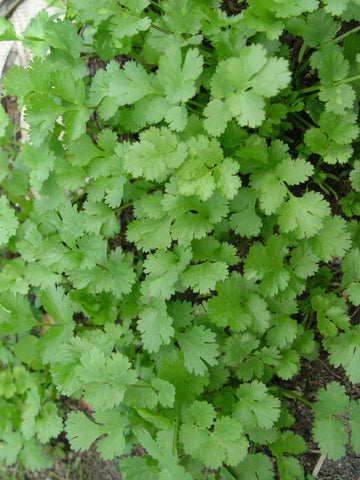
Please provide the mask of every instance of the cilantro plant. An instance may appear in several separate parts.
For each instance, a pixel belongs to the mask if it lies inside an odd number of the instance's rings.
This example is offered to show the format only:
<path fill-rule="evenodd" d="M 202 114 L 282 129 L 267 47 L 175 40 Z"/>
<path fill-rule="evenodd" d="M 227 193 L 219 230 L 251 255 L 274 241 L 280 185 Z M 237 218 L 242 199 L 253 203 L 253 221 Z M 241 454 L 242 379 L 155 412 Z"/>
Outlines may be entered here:
<path fill-rule="evenodd" d="M 123 479 L 171 480 L 240 479 L 305 479 L 305 471 L 296 456 L 306 451 L 306 441 L 292 431 L 293 419 L 284 400 L 310 402 L 284 387 L 300 370 L 302 358 L 312 362 L 323 348 L 334 366 L 342 366 L 351 382 L 360 382 L 360 328 L 353 315 L 360 302 L 360 259 L 359 240 L 360 182 L 358 103 L 360 93 L 359 0 L 296 0 L 248 0 L 231 16 L 220 0 L 68 0 L 58 15 L 51 16 L 43 9 L 19 36 L 9 21 L 0 18 L 0 39 L 21 41 L 34 54 L 28 68 L 12 66 L 2 82 L 2 95 L 15 96 L 28 125 L 19 143 L 19 129 L 0 106 L 0 333 L 0 459 L 5 465 L 37 470 L 51 465 L 55 440 L 64 429 L 72 450 L 85 451 L 94 443 L 103 459 L 119 458 Z M 349 443 L 359 453 L 360 402 L 349 399 L 342 385 L 334 383 L 320 390 L 314 405 L 313 437 L 323 454 L 338 460 Z M 92 414 L 78 407 L 65 415 L 62 405 L 65 397 L 86 402 Z M 143 456 L 131 456 L 133 446 L 140 444 L 147 451 Z"/>

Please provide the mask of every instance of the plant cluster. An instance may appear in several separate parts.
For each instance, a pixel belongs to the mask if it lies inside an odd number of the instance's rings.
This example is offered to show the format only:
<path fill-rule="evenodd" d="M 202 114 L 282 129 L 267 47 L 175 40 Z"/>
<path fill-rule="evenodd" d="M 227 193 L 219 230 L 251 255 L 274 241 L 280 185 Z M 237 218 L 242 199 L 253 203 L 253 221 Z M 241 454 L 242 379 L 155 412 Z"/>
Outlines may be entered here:
<path fill-rule="evenodd" d="M 235 15 L 228 15 L 220 0 L 68 0 L 61 14 L 50 17 L 43 9 L 19 37 L 9 21 L 0 18 L 0 39 L 22 41 L 34 55 L 28 68 L 12 66 L 3 81 L 3 95 L 16 96 L 20 109 L 24 106 L 28 140 L 18 143 L 18 129 L 0 106 L 0 334 L 0 462 L 35 470 L 51 465 L 55 440 L 64 429 L 72 449 L 84 451 L 94 443 L 103 459 L 119 458 L 122 475 L 125 480 L 274 479 L 277 471 L 282 480 L 305 479 L 303 468 L 295 456 L 306 450 L 305 439 L 292 431 L 293 418 L 284 399 L 307 401 L 283 386 L 299 372 L 302 359 L 313 361 L 322 347 L 335 367 L 342 365 L 351 382 L 360 382 L 360 325 L 350 317 L 360 305 L 360 250 L 359 246 L 360 180 L 358 105 L 360 93 L 360 0 L 247 0 Z M 360 454 L 360 401 L 349 399 L 342 384 L 334 383 L 320 390 L 313 406 L 313 436 L 322 453 L 335 460 L 344 455 L 347 442 Z M 83 400 L 92 410 L 63 413 L 63 397 Z M 131 456 L 132 448 L 139 443 L 147 451 L 145 456 Z M 87 66 L 95 61 L 100 66 L 93 76 Z"/>

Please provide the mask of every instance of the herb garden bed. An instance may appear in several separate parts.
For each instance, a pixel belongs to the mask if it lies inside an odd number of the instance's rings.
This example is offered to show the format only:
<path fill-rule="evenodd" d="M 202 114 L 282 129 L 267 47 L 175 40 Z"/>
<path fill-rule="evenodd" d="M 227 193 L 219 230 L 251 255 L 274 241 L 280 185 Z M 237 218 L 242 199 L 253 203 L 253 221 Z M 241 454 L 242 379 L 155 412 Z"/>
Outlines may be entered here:
<path fill-rule="evenodd" d="M 358 108 L 360 89 L 360 1 L 279 0 L 235 2 L 192 0 L 68 0 L 60 15 L 49 16 L 42 10 L 19 37 L 10 22 L 0 17 L 0 40 L 21 40 L 35 55 L 28 68 L 12 66 L 4 79 L 0 124 L 0 408 L 0 458 L 3 478 L 89 478 L 141 480 L 303 480 L 335 478 L 358 480 L 360 469 L 360 325 L 360 251 L 359 246 L 360 178 Z M 24 107 L 28 139 L 22 142 L 17 121 L 20 109 Z"/>

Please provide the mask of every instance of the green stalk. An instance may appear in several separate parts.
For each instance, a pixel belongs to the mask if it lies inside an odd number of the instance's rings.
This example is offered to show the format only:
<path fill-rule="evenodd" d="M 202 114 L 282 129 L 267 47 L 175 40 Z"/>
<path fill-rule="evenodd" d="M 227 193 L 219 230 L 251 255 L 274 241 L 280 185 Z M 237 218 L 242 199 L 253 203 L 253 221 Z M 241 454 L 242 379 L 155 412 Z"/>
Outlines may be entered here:
<path fill-rule="evenodd" d="M 304 93 L 308 93 L 318 91 L 320 88 L 320 84 L 318 84 L 311 87 L 306 88 L 298 90 L 297 89 L 297 93 L 303 94 Z"/>
<path fill-rule="evenodd" d="M 130 384 L 129 386 L 135 388 L 139 388 L 148 389 L 157 390 L 151 385 L 144 385 L 134 384 Z"/>
<path fill-rule="evenodd" d="M 137 62 L 144 66 L 148 73 L 151 73 L 151 70 L 146 62 L 142 59 L 140 55 L 139 55 L 133 50 L 132 49 L 131 55 Z"/>
<path fill-rule="evenodd" d="M 334 81 L 334 85 L 335 87 L 340 85 L 352 82 L 358 80 L 360 80 L 360 75 L 356 75 L 356 76 L 346 78 L 346 79 L 335 82 Z"/>
<path fill-rule="evenodd" d="M 292 112 L 292 115 L 303 125 L 308 128 L 312 128 L 313 126 L 312 124 L 303 118 L 296 112 Z"/>
<path fill-rule="evenodd" d="M 144 420 L 140 420 L 136 422 L 135 422 L 124 427 L 124 429 L 131 429 L 135 427 L 144 423 L 146 421 Z"/>
<path fill-rule="evenodd" d="M 298 63 L 301 63 L 302 60 L 306 50 L 307 46 L 305 42 L 304 41 L 299 51 L 298 58 Z"/>
<path fill-rule="evenodd" d="M 165 34 L 170 35 L 171 33 L 171 32 L 156 25 L 152 23 L 151 22 L 151 27 Z"/>
<path fill-rule="evenodd" d="M 151 1 L 150 4 L 155 8 L 162 12 L 164 12 L 165 11 L 163 7 L 158 4 L 154 1 Z"/>
<path fill-rule="evenodd" d="M 129 207 L 133 205 L 133 202 L 130 202 L 114 210 L 115 213 L 117 213 L 124 210 Z"/>
<path fill-rule="evenodd" d="M 177 407 L 177 415 L 175 420 L 174 431 L 172 447 L 172 452 L 174 456 L 177 456 L 177 442 L 179 429 L 180 419 L 180 409 L 181 408 Z"/>
<path fill-rule="evenodd" d="M 300 401 L 306 405 L 312 407 L 313 405 L 312 403 L 301 396 L 297 393 L 293 391 L 285 389 L 286 388 L 276 386 L 276 387 L 283 395 L 284 396 L 288 398 L 292 398 Z"/>
<path fill-rule="evenodd" d="M 294 74 L 293 79 L 296 79 L 303 71 L 309 64 L 310 63 L 310 59 L 307 59 L 299 68 Z"/>
<path fill-rule="evenodd" d="M 81 59 L 89 59 L 94 58 L 98 56 L 96 53 L 91 54 L 87 55 L 81 57 Z"/>
<path fill-rule="evenodd" d="M 11 123 L 10 122 L 10 126 L 17 129 L 27 132 L 31 131 L 30 130 L 24 127 L 22 127 L 18 125 Z"/>
<path fill-rule="evenodd" d="M 64 327 L 64 324 L 60 324 L 46 323 L 37 323 L 36 326 L 51 327 Z"/>
<path fill-rule="evenodd" d="M 331 42 L 328 43 L 337 43 L 343 40 L 350 35 L 359 31 L 360 31 L 360 26 L 359 26 L 352 29 L 336 38 Z"/>

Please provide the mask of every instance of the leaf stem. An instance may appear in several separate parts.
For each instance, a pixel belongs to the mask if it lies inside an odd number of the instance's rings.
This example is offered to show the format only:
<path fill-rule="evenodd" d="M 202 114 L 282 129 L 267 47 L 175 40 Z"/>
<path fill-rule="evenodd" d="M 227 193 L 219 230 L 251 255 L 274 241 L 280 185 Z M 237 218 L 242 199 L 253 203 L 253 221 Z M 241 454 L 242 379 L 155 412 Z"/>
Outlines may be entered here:
<path fill-rule="evenodd" d="M 64 324 L 60 324 L 46 323 L 37 323 L 36 326 L 47 327 L 64 327 Z"/>
<path fill-rule="evenodd" d="M 133 50 L 132 49 L 131 56 L 146 69 L 148 73 L 151 73 L 151 69 L 146 62 L 142 59 L 140 55 Z"/>
<path fill-rule="evenodd" d="M 171 33 L 171 32 L 158 26 L 153 23 L 151 23 L 151 27 L 165 34 L 170 35 Z"/>
<path fill-rule="evenodd" d="M 155 390 L 155 388 L 151 385 L 143 385 L 135 384 L 131 384 L 128 386 L 135 388 L 142 388 Z"/>
<path fill-rule="evenodd" d="M 343 84 L 349 83 L 358 80 L 360 80 L 360 75 L 356 75 L 356 76 L 346 78 L 346 79 L 335 82 L 334 83 L 334 87 L 339 86 Z"/>
<path fill-rule="evenodd" d="M 313 127 L 313 125 L 296 112 L 292 112 L 292 115 L 301 123 L 306 127 L 311 128 Z"/>
<path fill-rule="evenodd" d="M 291 390 L 286 389 L 282 387 L 276 386 L 276 387 L 283 395 L 284 396 L 288 398 L 292 398 L 300 401 L 303 403 L 308 406 L 313 407 L 313 403 L 307 400 L 297 393 Z"/>
<path fill-rule="evenodd" d="M 112 210 L 116 213 L 117 213 L 124 210 L 129 207 L 133 205 L 133 202 L 130 202 L 126 204 L 114 210 Z"/>
<path fill-rule="evenodd" d="M 343 40 L 350 35 L 359 31 L 360 31 L 360 26 L 359 26 L 352 29 L 336 38 L 331 42 L 336 43 L 337 43 Z"/>
<path fill-rule="evenodd" d="M 29 132 L 30 130 L 24 127 L 19 126 L 21 125 L 15 125 L 17 124 L 10 123 L 9 125 L 16 129 L 23 130 L 21 131 Z"/>
<path fill-rule="evenodd" d="M 177 407 L 177 413 L 174 426 L 174 431 L 172 447 L 172 452 L 174 456 L 177 456 L 177 442 L 179 429 L 180 419 L 180 409 L 181 408 Z"/>
<path fill-rule="evenodd" d="M 85 55 L 80 58 L 82 59 L 89 59 L 94 58 L 98 56 L 96 53 L 92 53 L 92 54 Z"/>
<path fill-rule="evenodd" d="M 297 90 L 297 93 L 303 94 L 304 93 L 316 92 L 317 91 L 320 89 L 320 84 L 316 84 L 311 87 L 304 88 L 299 90 Z"/>
<path fill-rule="evenodd" d="M 146 421 L 144 420 L 143 419 L 133 423 L 123 427 L 125 428 L 123 429 L 130 429 L 142 424 Z"/>
<path fill-rule="evenodd" d="M 162 12 L 164 12 L 165 11 L 163 7 L 158 4 L 154 1 L 150 1 L 150 4 L 155 8 Z"/>
<path fill-rule="evenodd" d="M 310 59 L 307 59 L 299 68 L 294 74 L 293 77 L 293 79 L 296 79 L 303 71 L 307 66 L 308 68 L 309 62 L 310 64 Z"/>

